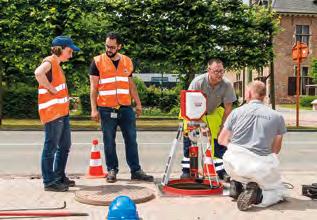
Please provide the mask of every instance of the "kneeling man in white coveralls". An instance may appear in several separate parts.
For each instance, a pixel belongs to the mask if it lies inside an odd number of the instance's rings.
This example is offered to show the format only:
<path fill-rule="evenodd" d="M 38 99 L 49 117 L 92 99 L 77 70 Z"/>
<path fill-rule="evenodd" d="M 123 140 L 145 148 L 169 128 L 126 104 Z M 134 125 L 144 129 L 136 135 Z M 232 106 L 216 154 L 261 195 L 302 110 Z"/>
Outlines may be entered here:
<path fill-rule="evenodd" d="M 278 170 L 279 162 L 277 156 L 281 148 L 283 135 L 286 131 L 285 123 L 283 118 L 280 114 L 263 103 L 266 93 L 266 88 L 264 83 L 260 81 L 254 81 L 248 85 L 245 96 L 248 103 L 233 110 L 226 120 L 224 126 L 218 138 L 220 144 L 229 147 L 223 157 L 224 167 L 227 173 L 231 176 L 230 189 L 230 196 L 237 200 L 237 205 L 240 211 L 244 211 L 255 205 L 259 207 L 266 207 L 283 200 L 286 195 L 285 188 L 282 183 L 280 174 Z"/>

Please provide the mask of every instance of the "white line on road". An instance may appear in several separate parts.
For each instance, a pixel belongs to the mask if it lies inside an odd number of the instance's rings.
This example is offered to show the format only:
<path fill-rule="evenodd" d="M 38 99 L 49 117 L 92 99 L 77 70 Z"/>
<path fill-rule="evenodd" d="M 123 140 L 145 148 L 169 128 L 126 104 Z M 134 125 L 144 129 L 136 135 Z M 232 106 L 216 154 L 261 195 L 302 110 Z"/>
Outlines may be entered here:
<path fill-rule="evenodd" d="M 0 146 L 34 146 L 43 145 L 43 143 L 0 143 Z M 142 143 L 138 142 L 139 145 L 168 145 L 172 143 L 173 142 L 169 143 Z M 87 143 L 89 142 L 85 143 L 72 143 L 72 145 L 91 145 L 91 143 Z M 117 142 L 116 144 L 122 145 L 125 143 L 123 142 Z M 99 143 L 99 145 L 103 145 L 103 143 Z"/>
<path fill-rule="evenodd" d="M 34 146 L 43 145 L 43 143 L 0 143 L 0 146 Z M 286 141 L 282 143 L 285 145 L 293 145 L 298 144 L 313 145 L 317 145 L 317 142 L 315 141 Z M 172 141 L 170 142 L 149 142 L 138 142 L 139 145 L 169 145 L 173 142 Z M 91 145 L 91 143 L 89 142 L 84 142 L 80 143 L 72 143 L 72 145 Z M 123 142 L 117 142 L 116 144 L 122 145 L 125 143 Z M 103 145 L 102 141 L 99 145 Z"/>

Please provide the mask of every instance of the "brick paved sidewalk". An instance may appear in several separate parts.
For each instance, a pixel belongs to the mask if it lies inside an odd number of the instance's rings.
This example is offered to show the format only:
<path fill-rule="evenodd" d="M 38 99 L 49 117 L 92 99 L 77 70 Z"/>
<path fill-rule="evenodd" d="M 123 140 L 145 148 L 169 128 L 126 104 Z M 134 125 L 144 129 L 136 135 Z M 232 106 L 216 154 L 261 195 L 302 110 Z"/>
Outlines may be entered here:
<path fill-rule="evenodd" d="M 317 213 L 317 201 L 313 201 L 301 195 L 301 185 L 317 182 L 317 172 L 308 172 L 304 173 L 286 171 L 282 173 L 284 181 L 291 183 L 296 187 L 292 190 L 289 190 L 289 196 L 288 201 L 265 209 L 253 209 L 248 212 L 240 212 L 236 207 L 236 203 L 232 201 L 230 197 L 226 196 L 198 197 L 167 197 L 161 196 L 155 185 L 150 183 L 137 183 L 122 179 L 115 184 L 128 185 L 134 184 L 150 188 L 155 191 L 156 198 L 148 202 L 136 205 L 140 216 L 144 220 L 194 220 L 233 219 L 237 220 L 254 219 L 260 220 L 275 219 L 300 219 L 311 220 L 316 219 Z M 62 219 L 71 220 L 86 219 L 98 220 L 105 219 L 108 211 L 108 207 L 95 206 L 82 204 L 78 202 L 74 199 L 74 191 L 86 186 L 95 186 L 107 184 L 104 179 L 89 180 L 82 178 L 76 180 L 78 186 L 65 193 L 45 192 L 40 179 L 31 179 L 27 177 L 17 177 L 13 178 L 7 177 L 0 177 L 0 209 L 24 208 L 57 207 L 62 205 L 65 200 L 67 203 L 67 210 L 77 212 L 85 212 L 89 213 L 89 217 L 62 217 L 53 219 Z M 157 180 L 162 177 L 156 175 Z"/>

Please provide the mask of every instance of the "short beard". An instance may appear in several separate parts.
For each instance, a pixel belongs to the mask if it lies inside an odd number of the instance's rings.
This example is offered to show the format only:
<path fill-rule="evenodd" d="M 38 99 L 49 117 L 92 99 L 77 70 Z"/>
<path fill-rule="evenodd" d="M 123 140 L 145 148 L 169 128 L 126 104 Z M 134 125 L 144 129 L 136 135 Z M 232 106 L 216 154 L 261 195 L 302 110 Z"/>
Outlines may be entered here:
<path fill-rule="evenodd" d="M 110 55 L 107 53 L 106 53 L 109 58 L 111 58 L 116 57 L 114 56 L 118 53 L 117 52 L 113 53 L 112 55 Z"/>

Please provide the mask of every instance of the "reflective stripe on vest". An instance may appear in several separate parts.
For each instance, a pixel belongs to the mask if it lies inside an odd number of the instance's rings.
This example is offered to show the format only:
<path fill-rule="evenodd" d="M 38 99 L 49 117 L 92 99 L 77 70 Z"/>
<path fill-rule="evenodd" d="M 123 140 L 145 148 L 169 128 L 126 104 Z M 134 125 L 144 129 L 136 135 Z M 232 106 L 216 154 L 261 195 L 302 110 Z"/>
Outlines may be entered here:
<path fill-rule="evenodd" d="M 53 99 L 47 102 L 40 104 L 39 105 L 39 110 L 45 109 L 52 106 L 52 105 L 61 104 L 67 103 L 69 101 L 68 97 L 64 97 L 64 98 L 57 99 Z"/>
<path fill-rule="evenodd" d="M 118 77 L 113 77 L 105 79 L 103 79 L 99 80 L 99 84 L 113 83 L 114 82 L 119 81 L 128 82 L 128 77 L 122 77 L 116 76 Z"/>
<path fill-rule="evenodd" d="M 64 83 L 60 84 L 61 85 L 55 87 L 55 88 L 58 92 L 62 90 L 67 89 L 66 85 L 67 84 Z M 38 92 L 38 94 L 44 94 L 48 93 L 48 90 L 46 89 L 39 89 Z"/>
<path fill-rule="evenodd" d="M 43 86 L 39 84 L 38 93 L 38 107 L 40 118 L 42 123 L 45 124 L 56 119 L 69 114 L 69 102 L 68 91 L 64 74 L 59 64 L 57 57 L 53 56 L 46 57 L 43 62 L 47 61 L 51 63 L 52 79 L 51 85 L 54 86 L 57 91 L 57 94 L 52 94 Z"/>
<path fill-rule="evenodd" d="M 117 69 L 114 65 L 112 61 L 105 53 L 101 55 L 94 58 L 94 59 L 99 72 L 100 79 L 98 85 L 98 90 L 97 105 L 107 107 L 115 107 L 119 105 L 131 105 L 131 98 L 129 84 L 129 77 L 133 70 L 133 65 L 131 59 L 126 56 L 119 54 L 121 57 Z"/>
<path fill-rule="evenodd" d="M 123 89 L 118 89 L 116 90 L 100 91 L 99 94 L 101 96 L 106 96 L 118 94 L 129 94 L 129 90 Z"/>

